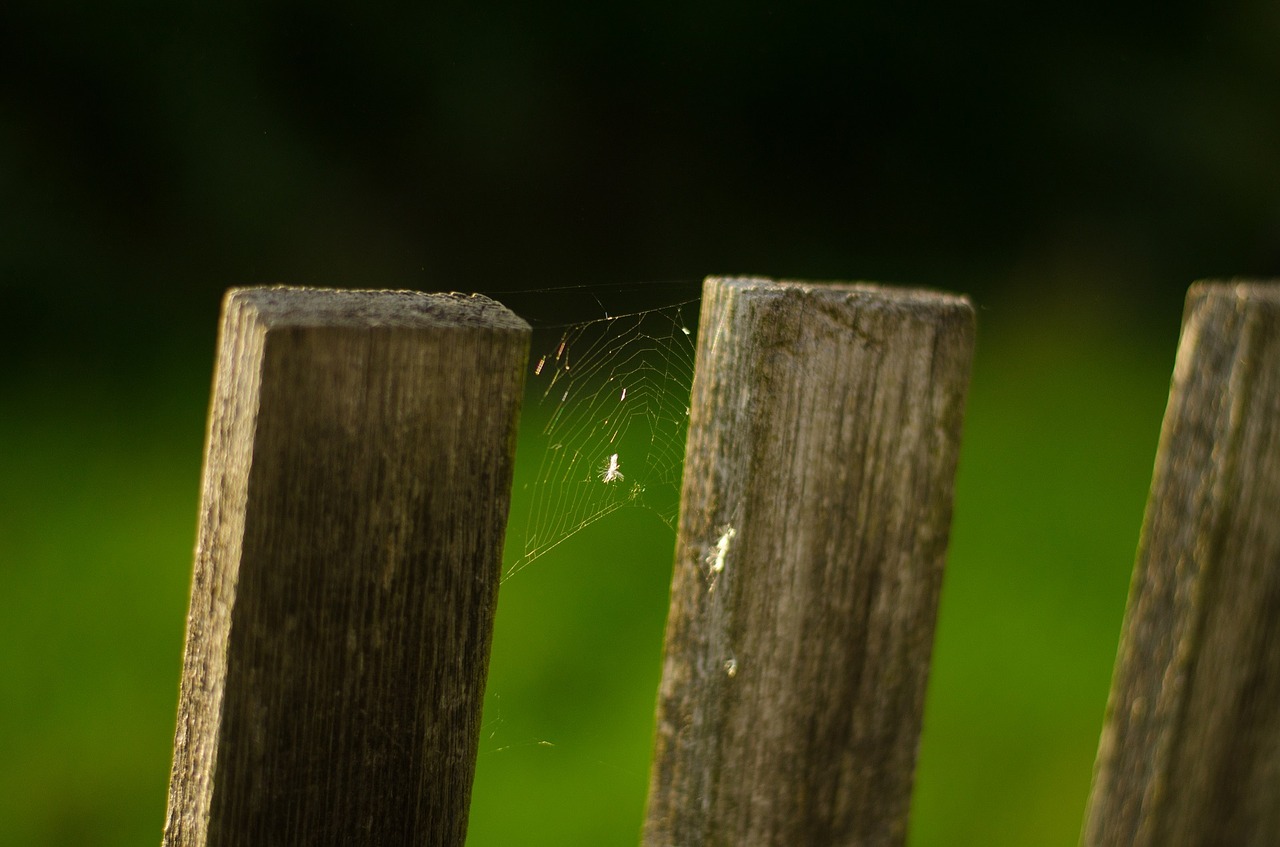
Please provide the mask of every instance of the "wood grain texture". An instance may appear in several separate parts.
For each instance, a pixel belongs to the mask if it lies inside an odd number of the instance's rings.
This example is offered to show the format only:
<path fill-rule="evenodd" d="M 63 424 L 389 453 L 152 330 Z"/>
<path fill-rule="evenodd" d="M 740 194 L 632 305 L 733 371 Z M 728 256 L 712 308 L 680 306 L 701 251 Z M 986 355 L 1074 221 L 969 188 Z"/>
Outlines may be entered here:
<path fill-rule="evenodd" d="M 501 306 L 479 296 L 277 289 L 233 289 L 225 300 L 207 441 L 202 498 L 164 845 L 461 845 L 464 839 L 505 528 L 529 327 Z"/>
<path fill-rule="evenodd" d="M 973 312 L 966 299 L 944 294 L 860 285 L 826 285 L 712 278 L 705 283 L 652 776 L 644 840 L 651 847 L 674 845 L 895 845 L 904 841 L 935 617 L 950 523 L 953 483 L 973 346 Z"/>
<path fill-rule="evenodd" d="M 1202 282 L 1190 290 L 1099 751 L 1083 836 L 1086 845 L 1280 845 L 1280 285 Z"/>

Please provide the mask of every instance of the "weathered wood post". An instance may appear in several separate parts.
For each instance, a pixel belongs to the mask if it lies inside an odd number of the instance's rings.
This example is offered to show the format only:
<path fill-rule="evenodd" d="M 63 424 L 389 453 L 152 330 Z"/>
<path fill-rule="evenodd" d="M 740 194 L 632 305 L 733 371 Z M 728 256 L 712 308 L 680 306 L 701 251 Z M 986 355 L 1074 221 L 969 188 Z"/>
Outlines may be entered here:
<path fill-rule="evenodd" d="M 208 434 L 201 507 L 164 845 L 461 845 L 464 839 L 507 513 L 529 327 L 503 307 L 483 297 L 276 288 L 232 290 L 225 300 Z"/>
<path fill-rule="evenodd" d="M 950 524 L 953 483 L 973 346 L 973 312 L 965 297 L 864 285 L 824 285 L 713 278 L 704 287 L 678 538 L 645 834 L 646 845 L 895 845 L 904 841 L 937 604 Z"/>
<path fill-rule="evenodd" d="M 1280 843 L 1280 284 L 1198 283 L 1188 293 L 1181 336 L 1082 838 L 1085 845 L 1256 845 Z"/>

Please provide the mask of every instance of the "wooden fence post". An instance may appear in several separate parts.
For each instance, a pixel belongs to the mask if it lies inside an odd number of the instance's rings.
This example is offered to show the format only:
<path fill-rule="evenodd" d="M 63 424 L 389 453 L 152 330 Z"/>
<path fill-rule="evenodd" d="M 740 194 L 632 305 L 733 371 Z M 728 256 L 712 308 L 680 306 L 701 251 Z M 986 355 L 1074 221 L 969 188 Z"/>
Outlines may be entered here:
<path fill-rule="evenodd" d="M 1178 351 L 1082 838 L 1085 845 L 1280 844 L 1280 285 L 1201 282 L 1189 290 Z"/>
<path fill-rule="evenodd" d="M 164 845 L 463 845 L 506 522 L 529 327 L 499 304 L 482 297 L 273 288 L 232 290 L 225 300 L 210 415 L 200 517 Z"/>
<path fill-rule="evenodd" d="M 864 285 L 826 285 L 712 278 L 705 283 L 653 768 L 644 838 L 646 845 L 893 845 L 904 841 L 935 617 L 950 523 L 953 483 L 973 346 L 973 312 L 965 297 Z"/>

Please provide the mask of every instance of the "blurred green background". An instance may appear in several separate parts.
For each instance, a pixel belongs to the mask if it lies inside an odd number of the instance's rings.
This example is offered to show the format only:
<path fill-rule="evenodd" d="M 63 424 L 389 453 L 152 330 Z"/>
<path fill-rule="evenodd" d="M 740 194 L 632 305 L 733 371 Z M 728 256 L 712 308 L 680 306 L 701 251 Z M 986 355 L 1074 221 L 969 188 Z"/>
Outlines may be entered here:
<path fill-rule="evenodd" d="M 970 292 L 979 308 L 979 338 L 913 811 L 913 845 L 1073 845 L 1077 838 L 1187 284 L 1201 277 L 1278 275 L 1280 261 L 1280 6 L 1261 0 L 1161 5 L 898 2 L 685 4 L 482 3 L 379 6 L 286 2 L 56 4 L 9 0 L 0 13 L 0 817 L 0 845 L 156 844 L 162 826 L 218 301 L 227 285 L 275 283 L 493 292 L 539 327 L 685 299 L 705 273 L 875 279 Z M 634 845 L 642 812 L 673 537 L 650 512 L 624 509 L 575 536 L 503 585 L 471 826 L 471 845 Z M 514 511 L 538 465 L 521 452 Z"/>

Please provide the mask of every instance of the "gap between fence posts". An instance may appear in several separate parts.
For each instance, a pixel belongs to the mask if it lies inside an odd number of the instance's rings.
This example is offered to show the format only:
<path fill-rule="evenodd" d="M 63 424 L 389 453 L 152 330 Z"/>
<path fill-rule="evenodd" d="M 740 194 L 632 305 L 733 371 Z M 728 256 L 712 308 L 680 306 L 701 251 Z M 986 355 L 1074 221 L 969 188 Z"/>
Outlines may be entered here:
<path fill-rule="evenodd" d="M 1084 845 L 1187 845 L 1280 843 L 1280 284 L 1198 283 L 1188 293 L 1181 336 L 1128 603 L 1082 839 Z"/>
<path fill-rule="evenodd" d="M 973 310 L 965 297 L 868 285 L 824 285 L 710 278 L 704 288 L 680 519 L 644 841 L 648 845 L 892 845 L 904 842 L 937 604 L 950 525 L 953 484 L 973 348 Z"/>
<path fill-rule="evenodd" d="M 482 297 L 276 288 L 231 290 L 224 305 L 208 432 L 198 533 L 164 845 L 463 845 L 510 494 L 517 423 L 530 328 L 499 304 Z"/>

